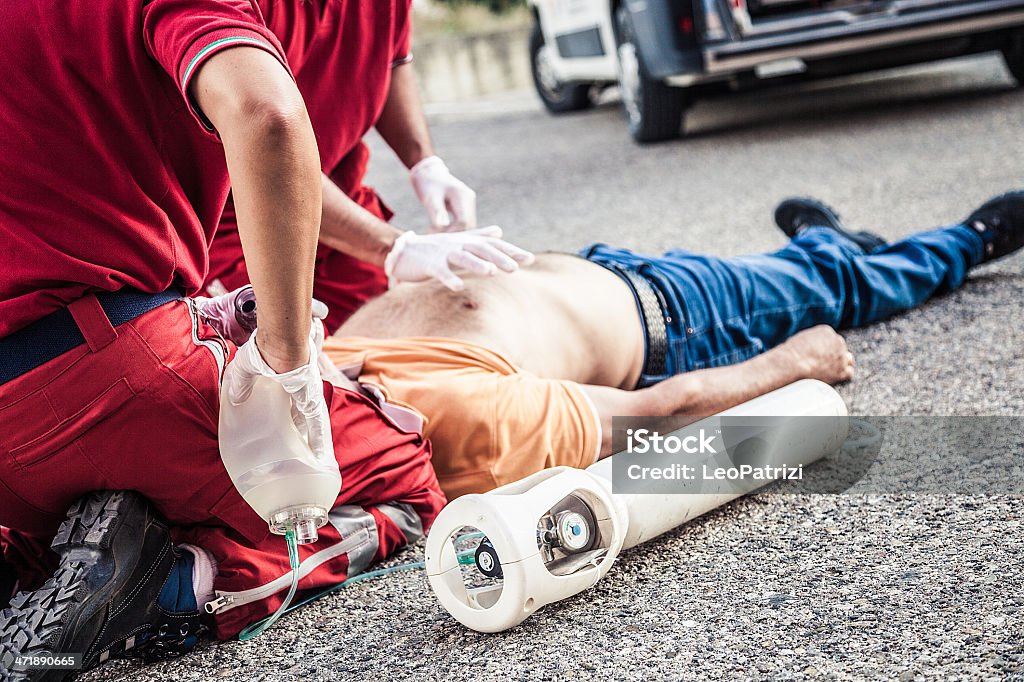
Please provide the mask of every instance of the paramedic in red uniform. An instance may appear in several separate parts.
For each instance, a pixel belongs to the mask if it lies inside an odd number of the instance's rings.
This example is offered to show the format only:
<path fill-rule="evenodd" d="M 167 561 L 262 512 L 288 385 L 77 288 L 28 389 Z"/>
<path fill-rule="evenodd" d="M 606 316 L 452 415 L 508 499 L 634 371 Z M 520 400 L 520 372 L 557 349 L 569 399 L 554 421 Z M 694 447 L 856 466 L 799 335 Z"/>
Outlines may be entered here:
<path fill-rule="evenodd" d="M 290 393 L 294 421 L 317 452 L 337 457 L 344 481 L 341 496 L 317 543 L 300 548 L 312 568 L 299 588 L 333 584 L 421 535 L 445 502 L 431 467 L 428 441 L 355 386 L 324 386 L 315 361 L 323 326 L 311 317 L 313 272 L 321 212 L 320 162 L 314 133 L 282 45 L 251 0 L 0 0 L 5 29 L 0 51 L 6 79 L 0 94 L 0 253 L 0 515 L 0 586 L 0 663 L 9 679 L 58 679 L 62 672 L 14 668 L 13 657 L 78 652 L 86 668 L 125 654 L 155 658 L 187 652 L 206 628 L 225 638 L 276 608 L 284 595 L 268 584 L 289 571 L 283 543 L 241 499 L 219 460 L 217 430 L 221 379 L 229 399 L 241 402 L 255 377 L 268 376 Z M 207 250 L 231 187 L 239 235 L 260 309 L 259 329 L 238 347 L 209 325 L 196 298 L 209 268 Z M 446 265 L 477 257 L 469 251 L 447 251 Z M 477 243 L 501 251 L 507 244 L 481 236 Z M 201 621 L 200 610 L 211 601 L 216 615 Z M 400 271 L 408 259 L 392 253 L 393 266 Z"/>
<path fill-rule="evenodd" d="M 463 234 L 436 234 L 404 237 L 401 246 L 407 253 L 404 273 L 390 273 L 393 280 L 436 278 L 455 289 L 461 282 L 446 266 L 448 249 L 460 250 L 466 239 L 472 244 L 476 222 L 475 192 L 451 174 L 434 150 L 418 96 L 410 49 L 409 0 L 385 0 L 369 3 L 356 0 L 258 0 L 268 26 L 282 42 L 317 135 L 323 178 L 323 218 L 315 271 L 314 296 L 328 305 L 327 329 L 332 332 L 362 304 L 386 290 L 388 282 L 384 269 L 388 254 L 403 232 L 387 224 L 393 214 L 373 190 L 363 184 L 370 153 L 362 138 L 374 126 L 409 170 L 413 188 L 428 212 L 432 233 L 471 230 Z M 229 201 L 211 249 L 211 266 L 207 281 L 209 293 L 217 294 L 249 283 L 238 232 L 235 206 Z M 505 270 L 516 264 L 499 252 L 490 259 Z M 501 235 L 493 226 L 483 233 Z M 495 265 L 476 263 L 486 271 Z"/>

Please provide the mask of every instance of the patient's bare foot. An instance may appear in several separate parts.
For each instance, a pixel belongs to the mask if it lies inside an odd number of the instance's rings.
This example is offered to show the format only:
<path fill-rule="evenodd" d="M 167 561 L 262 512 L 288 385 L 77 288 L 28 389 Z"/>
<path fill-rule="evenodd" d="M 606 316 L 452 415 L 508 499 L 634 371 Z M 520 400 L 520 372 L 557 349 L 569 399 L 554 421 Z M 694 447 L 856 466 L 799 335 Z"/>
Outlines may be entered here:
<path fill-rule="evenodd" d="M 828 325 L 819 325 L 798 333 L 779 346 L 791 354 L 801 378 L 811 378 L 834 384 L 852 379 L 854 375 L 854 359 L 847 346 L 845 339 Z"/>

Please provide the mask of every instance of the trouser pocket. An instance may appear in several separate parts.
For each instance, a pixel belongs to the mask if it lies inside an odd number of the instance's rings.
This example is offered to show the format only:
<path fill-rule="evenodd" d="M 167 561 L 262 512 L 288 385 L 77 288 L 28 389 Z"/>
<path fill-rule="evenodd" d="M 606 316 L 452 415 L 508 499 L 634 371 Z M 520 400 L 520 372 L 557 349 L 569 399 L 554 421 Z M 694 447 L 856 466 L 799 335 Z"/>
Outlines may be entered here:
<path fill-rule="evenodd" d="M 122 377 L 114 381 L 69 417 L 61 420 L 39 435 L 32 435 L 37 420 L 27 419 L 21 420 L 11 419 L 0 413 L 0 423 L 8 424 L 14 422 L 28 426 L 25 433 L 17 434 L 12 441 L 9 431 L 6 435 L 8 454 L 17 466 L 27 468 L 45 461 L 56 455 L 124 405 L 135 393 L 126 379 Z M 30 414 L 38 416 L 51 411 L 44 392 L 40 392 L 20 406 Z"/>
<path fill-rule="evenodd" d="M 123 334 L 116 341 L 95 353 L 83 345 L 15 379 L 0 387 L 0 496 L 0 524 L 35 534 L 52 533 L 73 501 L 87 492 L 108 487 L 108 478 L 91 457 L 90 450 L 116 451 L 121 418 L 159 371 L 159 365 L 138 352 L 139 347 L 129 334 Z M 86 447 L 86 441 L 97 443 L 98 447 Z"/>

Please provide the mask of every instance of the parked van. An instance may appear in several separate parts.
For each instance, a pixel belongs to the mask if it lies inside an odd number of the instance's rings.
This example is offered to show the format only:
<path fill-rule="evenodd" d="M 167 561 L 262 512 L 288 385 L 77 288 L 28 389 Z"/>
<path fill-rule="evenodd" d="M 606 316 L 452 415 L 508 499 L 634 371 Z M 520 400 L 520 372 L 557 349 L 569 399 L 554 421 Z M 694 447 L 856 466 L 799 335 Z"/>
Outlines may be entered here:
<path fill-rule="evenodd" d="M 596 89 L 619 84 L 630 133 L 640 143 L 678 137 L 685 108 L 702 94 L 725 88 L 735 89 L 779 81 L 847 74 L 987 51 L 1001 51 L 1017 83 L 1024 82 L 1024 0 L 531 0 L 536 22 L 530 41 L 534 83 L 547 109 L 557 114 L 591 106 Z"/>

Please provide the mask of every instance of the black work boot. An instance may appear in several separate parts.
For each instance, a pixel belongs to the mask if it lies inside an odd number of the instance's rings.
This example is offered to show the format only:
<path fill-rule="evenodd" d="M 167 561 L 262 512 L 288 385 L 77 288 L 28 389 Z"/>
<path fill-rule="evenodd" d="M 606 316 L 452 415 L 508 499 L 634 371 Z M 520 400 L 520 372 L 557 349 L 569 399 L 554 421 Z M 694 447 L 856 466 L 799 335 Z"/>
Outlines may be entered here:
<path fill-rule="evenodd" d="M 62 680 L 74 671 L 24 666 L 25 657 L 82 654 L 82 669 L 89 669 L 110 658 L 140 656 L 147 660 L 167 658 L 190 651 L 203 631 L 192 585 L 192 554 L 173 548 L 166 524 L 144 497 L 129 491 L 105 491 L 88 494 L 71 507 L 51 546 L 62 557 L 57 571 L 39 590 L 17 594 L 0 615 L 0 662 L 12 681 Z"/>
<path fill-rule="evenodd" d="M 990 199 L 964 220 L 964 224 L 974 229 L 981 237 L 985 245 L 984 263 L 1008 255 L 1024 246 L 1024 191 L 1014 191 Z"/>
<path fill-rule="evenodd" d="M 855 243 L 867 253 L 888 244 L 882 237 L 866 231 L 854 232 L 847 231 L 843 226 L 838 214 L 826 204 L 811 198 L 793 197 L 782 200 L 775 210 L 774 217 L 776 225 L 791 239 L 804 229 L 811 227 L 829 227 Z"/>

